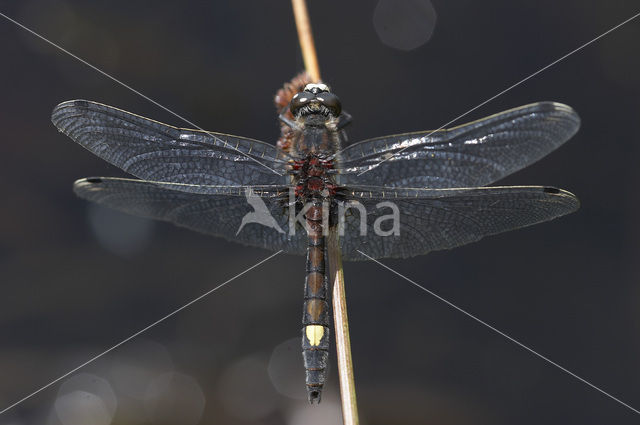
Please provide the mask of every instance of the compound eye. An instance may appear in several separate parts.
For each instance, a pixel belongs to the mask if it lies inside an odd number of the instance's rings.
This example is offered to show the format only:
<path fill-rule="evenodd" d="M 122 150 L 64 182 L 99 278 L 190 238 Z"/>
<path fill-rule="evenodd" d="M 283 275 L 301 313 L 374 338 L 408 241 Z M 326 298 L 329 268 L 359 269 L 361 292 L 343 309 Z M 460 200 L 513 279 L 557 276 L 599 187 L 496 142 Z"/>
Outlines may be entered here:
<path fill-rule="evenodd" d="M 315 97 L 313 93 L 303 91 L 296 94 L 292 99 L 290 103 L 290 110 L 295 117 L 299 109 L 307 105 L 309 101 Z"/>
<path fill-rule="evenodd" d="M 323 105 L 329 109 L 334 116 L 339 116 L 341 112 L 341 103 L 339 99 L 335 94 L 328 92 L 320 93 L 315 97 L 321 102 L 322 106 Z"/>

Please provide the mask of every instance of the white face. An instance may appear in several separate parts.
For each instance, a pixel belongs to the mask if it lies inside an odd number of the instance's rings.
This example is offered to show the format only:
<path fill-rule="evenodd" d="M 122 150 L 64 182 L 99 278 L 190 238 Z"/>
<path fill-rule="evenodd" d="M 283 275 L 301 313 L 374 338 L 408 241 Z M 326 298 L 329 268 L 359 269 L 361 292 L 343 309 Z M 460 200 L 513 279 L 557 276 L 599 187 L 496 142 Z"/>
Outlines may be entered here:
<path fill-rule="evenodd" d="M 322 83 L 310 83 L 312 84 L 307 84 L 304 89 L 304 91 L 315 92 L 329 92 L 330 90 L 328 86 Z"/>

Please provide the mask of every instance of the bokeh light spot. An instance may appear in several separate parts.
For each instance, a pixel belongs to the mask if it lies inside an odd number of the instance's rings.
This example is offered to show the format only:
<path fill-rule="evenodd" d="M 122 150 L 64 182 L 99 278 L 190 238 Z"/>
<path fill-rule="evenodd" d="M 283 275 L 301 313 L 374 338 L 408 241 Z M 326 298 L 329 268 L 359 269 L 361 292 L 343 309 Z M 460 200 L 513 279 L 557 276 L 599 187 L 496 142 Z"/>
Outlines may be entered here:
<path fill-rule="evenodd" d="M 379 0 L 374 12 L 373 20 L 374 28 L 380 39 L 385 45 L 397 49 L 407 51 L 420 47 L 430 39 L 434 31 L 437 18 L 435 9 L 429 0 Z"/>
<path fill-rule="evenodd" d="M 84 373 L 73 376 L 63 383 L 60 388 L 54 406 L 57 417 L 63 425 L 110 425 L 117 407 L 117 399 L 108 381 L 95 375 Z"/>
<path fill-rule="evenodd" d="M 200 386 L 193 377 L 179 373 L 173 372 L 160 375 L 149 384 L 145 399 L 145 406 L 149 419 L 153 424 L 166 425 L 194 425 L 199 423 L 202 417 L 206 401 L 204 394 Z"/>

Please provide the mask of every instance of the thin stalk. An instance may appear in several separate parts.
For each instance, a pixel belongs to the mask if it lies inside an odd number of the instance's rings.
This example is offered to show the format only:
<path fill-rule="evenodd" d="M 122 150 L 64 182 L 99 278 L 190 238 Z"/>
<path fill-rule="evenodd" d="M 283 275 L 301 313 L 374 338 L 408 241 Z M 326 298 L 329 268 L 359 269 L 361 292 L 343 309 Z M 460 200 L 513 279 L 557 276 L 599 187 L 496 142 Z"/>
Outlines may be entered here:
<path fill-rule="evenodd" d="M 339 242 L 339 236 L 336 227 L 331 227 L 328 237 L 328 255 L 330 275 L 333 285 L 333 291 L 332 295 L 335 332 L 341 397 L 342 402 L 343 424 L 348 425 L 355 425 L 359 423 L 356 399 L 353 365 L 351 351 L 343 270 L 341 252 Z"/>
<path fill-rule="evenodd" d="M 321 81 L 318 61 L 312 34 L 311 27 L 305 0 L 292 0 L 293 10 L 301 49 L 305 66 L 307 72 L 314 82 L 318 82 Z"/>

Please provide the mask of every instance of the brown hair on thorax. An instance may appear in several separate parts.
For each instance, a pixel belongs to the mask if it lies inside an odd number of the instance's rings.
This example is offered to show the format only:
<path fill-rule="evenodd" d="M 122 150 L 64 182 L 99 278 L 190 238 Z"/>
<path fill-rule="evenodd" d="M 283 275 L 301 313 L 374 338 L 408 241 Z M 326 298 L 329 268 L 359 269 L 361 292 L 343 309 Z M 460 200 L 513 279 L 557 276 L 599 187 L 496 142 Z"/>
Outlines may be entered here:
<path fill-rule="evenodd" d="M 285 107 L 287 107 L 295 94 L 303 90 L 306 85 L 313 82 L 307 71 L 303 71 L 294 77 L 290 82 L 286 82 L 281 89 L 279 89 L 274 98 L 274 104 L 279 115 Z M 283 123 L 281 123 L 281 134 L 278 140 L 277 145 L 278 148 L 285 152 L 289 153 L 292 145 L 293 130 L 290 127 Z M 287 108 L 285 112 L 285 116 L 293 121 L 294 118 L 289 109 Z"/>

